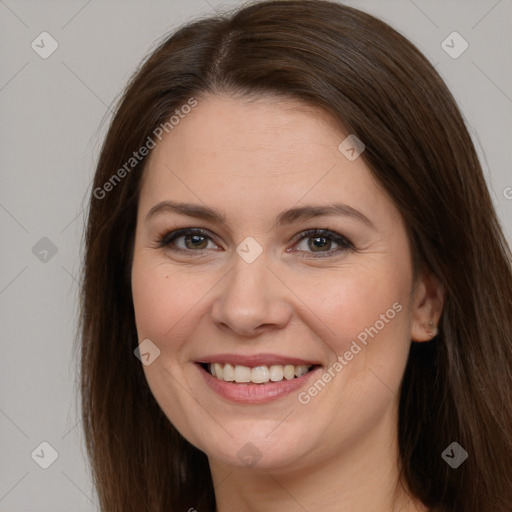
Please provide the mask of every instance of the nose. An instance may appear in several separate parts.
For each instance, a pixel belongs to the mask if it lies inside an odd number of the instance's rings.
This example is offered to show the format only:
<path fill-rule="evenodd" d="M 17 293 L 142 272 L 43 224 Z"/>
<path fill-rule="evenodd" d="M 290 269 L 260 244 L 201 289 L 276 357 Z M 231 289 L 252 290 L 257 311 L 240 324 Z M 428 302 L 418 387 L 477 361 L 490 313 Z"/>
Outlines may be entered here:
<path fill-rule="evenodd" d="M 230 331 L 244 337 L 254 337 L 266 331 L 283 329 L 289 322 L 292 316 L 292 303 L 290 299 L 290 292 L 285 286 L 268 267 L 265 259 L 261 256 L 254 263 L 247 263 L 240 258 L 236 260 L 231 271 L 219 284 L 218 295 L 213 302 L 211 314 L 214 322 L 221 330 Z"/>

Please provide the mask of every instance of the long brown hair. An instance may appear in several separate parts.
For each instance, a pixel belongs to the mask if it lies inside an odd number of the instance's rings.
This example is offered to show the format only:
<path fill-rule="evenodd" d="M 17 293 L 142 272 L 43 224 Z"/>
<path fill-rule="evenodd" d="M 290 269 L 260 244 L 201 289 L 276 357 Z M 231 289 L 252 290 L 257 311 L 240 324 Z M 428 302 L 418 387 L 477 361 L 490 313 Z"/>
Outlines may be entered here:
<path fill-rule="evenodd" d="M 414 260 L 420 267 L 434 273 L 443 284 L 446 295 L 438 336 L 431 342 L 412 345 L 400 395 L 399 439 L 402 474 L 412 494 L 434 511 L 508 511 L 512 500 L 512 287 L 511 254 L 500 228 L 472 141 L 455 101 L 432 65 L 410 42 L 382 21 L 356 9 L 322 0 L 256 2 L 230 14 L 204 19 L 188 24 L 163 41 L 134 75 L 118 105 L 99 158 L 90 201 L 83 272 L 81 330 L 81 393 L 86 444 L 102 509 L 109 512 L 215 510 L 215 499 L 207 457 L 182 437 L 164 415 L 149 390 L 140 361 L 134 356 L 137 340 L 131 294 L 130 275 L 139 188 L 146 158 L 127 168 L 126 163 L 162 123 L 193 98 L 221 92 L 238 95 L 281 94 L 327 110 L 367 146 L 361 157 L 402 214 L 408 229 Z M 468 460 L 453 470 L 440 455 L 454 441 L 468 451 Z"/>

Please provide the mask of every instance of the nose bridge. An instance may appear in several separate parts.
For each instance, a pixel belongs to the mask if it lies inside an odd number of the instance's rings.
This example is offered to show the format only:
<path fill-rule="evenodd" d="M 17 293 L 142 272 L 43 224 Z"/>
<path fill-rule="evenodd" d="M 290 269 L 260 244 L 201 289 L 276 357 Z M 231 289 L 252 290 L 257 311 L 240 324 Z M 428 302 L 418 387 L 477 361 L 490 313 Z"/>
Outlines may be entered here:
<path fill-rule="evenodd" d="M 270 295 L 269 282 L 269 273 L 267 256 L 263 254 L 253 262 L 247 262 L 240 257 L 236 258 L 233 263 L 230 282 L 230 288 L 236 295 L 240 294 L 242 299 L 245 300 L 253 298 L 257 301 L 263 300 Z"/>
<path fill-rule="evenodd" d="M 291 312 L 291 305 L 287 299 L 284 286 L 279 282 L 269 269 L 267 260 L 264 253 L 250 263 L 237 254 L 234 258 L 230 272 L 223 281 L 221 290 L 212 307 L 212 316 L 215 322 L 228 327 L 240 334 L 247 335 L 253 334 L 263 326 L 270 327 L 272 326 L 282 328 L 289 320 Z"/>

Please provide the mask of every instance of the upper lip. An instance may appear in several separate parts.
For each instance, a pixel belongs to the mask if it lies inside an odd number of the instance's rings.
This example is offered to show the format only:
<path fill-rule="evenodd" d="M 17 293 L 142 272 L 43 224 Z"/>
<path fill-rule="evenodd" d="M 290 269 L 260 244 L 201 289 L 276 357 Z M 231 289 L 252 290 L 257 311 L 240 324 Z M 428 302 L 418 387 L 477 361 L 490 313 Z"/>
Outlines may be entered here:
<path fill-rule="evenodd" d="M 300 358 L 275 354 L 263 353 L 250 355 L 232 354 L 225 353 L 206 356 L 196 361 L 198 363 L 216 363 L 223 364 L 228 363 L 234 366 L 236 365 L 252 367 L 278 365 L 287 365 L 287 364 L 296 366 L 301 365 L 309 365 L 307 366 L 321 364 L 317 362 Z"/>

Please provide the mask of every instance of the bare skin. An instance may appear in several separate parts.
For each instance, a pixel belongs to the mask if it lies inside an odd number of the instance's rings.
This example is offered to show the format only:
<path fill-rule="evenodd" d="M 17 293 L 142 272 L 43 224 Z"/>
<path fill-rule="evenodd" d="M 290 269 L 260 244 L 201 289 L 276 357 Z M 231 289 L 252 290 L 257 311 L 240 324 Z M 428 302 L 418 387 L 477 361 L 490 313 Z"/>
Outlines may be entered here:
<path fill-rule="evenodd" d="M 184 437 L 208 455 L 219 512 L 243 511 L 406 512 L 427 510 L 407 494 L 398 477 L 397 415 L 399 390 L 411 341 L 429 341 L 428 323 L 437 325 L 443 306 L 442 285 L 429 275 L 421 275 L 413 282 L 410 247 L 401 215 L 386 194 L 377 186 L 362 158 L 350 162 L 337 148 L 346 136 L 326 113 L 283 98 L 237 99 L 224 96 L 198 98 L 198 106 L 169 133 L 151 153 L 140 195 L 132 276 L 133 296 L 139 342 L 148 338 L 161 350 L 159 358 L 143 369 L 150 387 L 162 410 Z M 263 404 L 236 403 L 214 392 L 205 382 L 196 362 L 205 356 L 222 353 L 249 355 L 263 353 L 286 355 L 320 363 L 321 375 L 330 369 L 335 375 L 317 394 L 308 392 L 309 386 Z M 330 214 L 276 225 L 276 217 L 285 210 L 305 206 L 324 206 L 342 202 L 363 215 Z M 164 208 L 148 217 L 149 211 L 164 200 L 210 207 L 225 217 L 223 222 L 183 215 Z M 249 264 L 235 250 L 249 236 L 260 245 L 262 253 Z M 165 234 L 181 228 L 198 228 L 207 234 L 181 236 L 163 247 L 160 241 Z M 377 329 L 354 356 L 344 356 L 370 325 Z M 328 230 L 350 241 L 346 247 L 325 233 L 300 237 L 308 229 Z M 250 443 L 256 448 L 255 463 L 248 464 L 238 453 Z M 332 369 L 339 355 L 345 359 L 341 370 Z"/>

